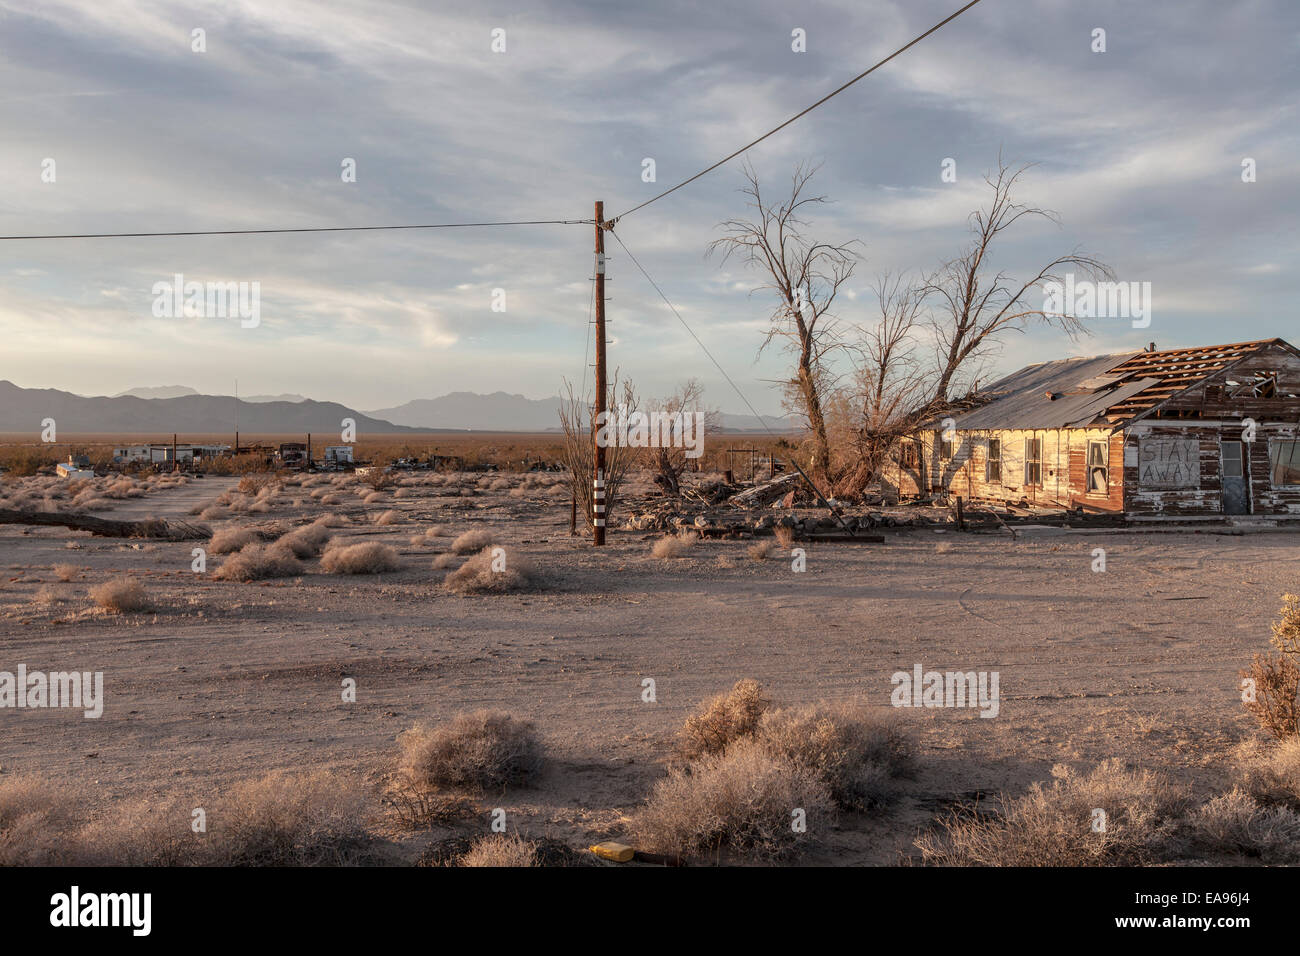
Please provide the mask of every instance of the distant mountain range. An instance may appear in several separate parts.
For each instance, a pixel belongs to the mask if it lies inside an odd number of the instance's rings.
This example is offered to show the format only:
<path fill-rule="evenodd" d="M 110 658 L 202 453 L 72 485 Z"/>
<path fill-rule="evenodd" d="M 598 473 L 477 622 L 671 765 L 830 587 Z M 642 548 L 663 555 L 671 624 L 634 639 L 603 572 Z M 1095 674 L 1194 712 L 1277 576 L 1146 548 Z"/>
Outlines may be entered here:
<path fill-rule="evenodd" d="M 368 411 L 372 416 L 408 426 L 500 431 L 557 431 L 559 427 L 558 410 L 562 401 L 558 396 L 545 399 L 529 399 L 521 395 L 499 391 L 487 395 L 469 392 L 453 392 L 438 398 L 415 400 L 396 407 Z M 762 420 L 752 415 L 735 415 L 723 413 L 721 419 L 723 428 L 729 432 L 764 431 L 764 424 L 779 434 L 798 430 L 792 417 L 764 416 Z"/>
<path fill-rule="evenodd" d="M 165 399 L 202 394 L 195 389 L 187 386 L 150 386 L 133 388 L 120 393 L 113 397 L 124 397 L 131 396 L 144 399 Z M 305 396 L 291 393 L 276 395 L 261 395 L 241 396 L 239 400 L 254 403 L 261 403 L 281 401 L 294 403 L 308 401 Z"/>
<path fill-rule="evenodd" d="M 233 397 L 184 394 L 173 397 L 143 398 L 133 395 L 86 397 L 55 389 L 23 389 L 7 381 L 0 381 L 0 432 L 41 432 L 43 419 L 54 418 L 59 433 L 160 434 L 178 433 L 201 434 L 233 432 L 236 426 L 236 401 Z M 323 435 L 338 434 L 343 418 L 353 418 L 359 434 L 412 433 L 423 430 L 396 425 L 332 402 L 249 401 L 238 400 L 238 429 L 245 434 L 317 433 Z"/>
<path fill-rule="evenodd" d="M 561 400 L 557 397 L 535 400 L 499 391 L 485 395 L 469 392 L 454 392 L 437 398 L 414 400 L 393 408 L 368 411 L 372 416 L 412 427 L 450 427 L 477 430 L 514 431 L 543 431 L 559 429 L 559 408 Z"/>
<path fill-rule="evenodd" d="M 327 433 L 338 432 L 342 418 L 353 418 L 360 434 L 448 431 L 557 432 L 560 398 L 534 399 L 498 391 L 487 395 L 460 391 L 432 399 L 415 400 L 393 408 L 361 412 L 333 402 L 316 401 L 296 394 L 241 396 L 238 401 L 238 429 L 246 434 Z M 236 400 L 231 396 L 204 395 L 187 386 L 155 386 L 134 388 L 114 396 L 87 397 L 55 389 L 25 389 L 0 380 L 0 432 L 39 432 L 42 419 L 53 418 L 64 433 L 233 433 L 236 423 Z M 722 414 L 723 428 L 729 432 L 762 432 L 765 425 L 780 434 L 798 430 L 791 418 Z"/>

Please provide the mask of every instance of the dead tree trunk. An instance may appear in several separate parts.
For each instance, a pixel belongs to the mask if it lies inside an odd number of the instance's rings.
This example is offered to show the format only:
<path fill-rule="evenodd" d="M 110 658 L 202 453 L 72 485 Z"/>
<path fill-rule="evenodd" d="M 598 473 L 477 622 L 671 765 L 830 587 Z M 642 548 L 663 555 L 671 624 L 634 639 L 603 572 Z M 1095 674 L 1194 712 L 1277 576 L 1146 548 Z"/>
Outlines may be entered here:
<path fill-rule="evenodd" d="M 169 521 L 153 518 L 137 521 L 121 521 L 77 513 L 38 512 L 0 509 L 0 524 L 17 524 L 41 526 L 61 526 L 75 530 L 88 531 L 97 536 L 124 538 L 140 537 L 173 540 L 196 540 L 211 537 L 212 531 L 205 526 L 183 521 Z"/>

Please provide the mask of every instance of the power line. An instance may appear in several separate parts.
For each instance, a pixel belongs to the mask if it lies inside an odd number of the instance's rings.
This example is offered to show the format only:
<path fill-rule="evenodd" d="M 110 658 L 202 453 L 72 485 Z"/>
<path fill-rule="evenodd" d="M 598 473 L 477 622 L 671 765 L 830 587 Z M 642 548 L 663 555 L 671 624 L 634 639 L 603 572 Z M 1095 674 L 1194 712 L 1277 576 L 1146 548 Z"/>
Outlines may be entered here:
<path fill-rule="evenodd" d="M 396 225 L 283 228 L 185 231 L 88 234 L 29 235 L 0 236 L 0 240 L 83 239 L 199 236 L 345 232 L 485 227 L 533 225 L 559 225 L 592 224 L 594 220 L 532 220 L 528 221 L 505 221 Z"/>
<path fill-rule="evenodd" d="M 977 4 L 981 0 L 971 0 L 967 4 L 946 18 L 872 66 L 797 114 L 761 136 L 705 169 L 665 191 L 615 217 L 611 222 L 616 222 L 620 219 L 674 192 L 723 165 L 802 117 L 834 97 L 935 32 Z"/>

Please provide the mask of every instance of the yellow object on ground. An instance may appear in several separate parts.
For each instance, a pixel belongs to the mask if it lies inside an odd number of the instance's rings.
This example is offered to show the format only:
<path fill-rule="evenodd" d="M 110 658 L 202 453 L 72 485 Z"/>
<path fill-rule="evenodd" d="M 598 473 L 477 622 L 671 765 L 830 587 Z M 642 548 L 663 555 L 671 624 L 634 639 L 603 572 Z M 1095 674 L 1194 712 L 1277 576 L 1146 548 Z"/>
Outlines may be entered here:
<path fill-rule="evenodd" d="M 607 841 L 590 847 L 591 852 L 602 858 L 622 863 L 631 861 L 634 856 L 634 850 L 629 846 L 615 842 Z"/>

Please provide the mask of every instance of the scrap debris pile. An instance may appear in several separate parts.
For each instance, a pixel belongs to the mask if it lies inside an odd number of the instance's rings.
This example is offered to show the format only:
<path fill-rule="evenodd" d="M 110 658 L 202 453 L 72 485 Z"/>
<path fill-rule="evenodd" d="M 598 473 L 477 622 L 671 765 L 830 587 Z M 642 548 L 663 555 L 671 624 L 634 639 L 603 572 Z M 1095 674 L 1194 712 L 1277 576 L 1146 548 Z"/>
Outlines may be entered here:
<path fill-rule="evenodd" d="M 708 481 L 683 492 L 680 496 L 651 504 L 631 505 L 631 513 L 623 525 L 628 530 L 655 532 L 692 530 L 705 537 L 741 537 L 771 535 L 779 528 L 788 528 L 798 536 L 833 534 L 855 534 L 882 527 L 931 525 L 931 518 L 921 514 L 904 517 L 885 514 L 866 505 L 850 514 L 833 501 L 838 517 L 820 505 L 815 496 L 796 472 L 744 489 L 721 481 Z M 808 509 L 808 514 L 791 513 Z M 774 510 L 787 513 L 772 514 Z"/>

